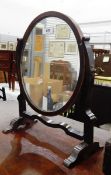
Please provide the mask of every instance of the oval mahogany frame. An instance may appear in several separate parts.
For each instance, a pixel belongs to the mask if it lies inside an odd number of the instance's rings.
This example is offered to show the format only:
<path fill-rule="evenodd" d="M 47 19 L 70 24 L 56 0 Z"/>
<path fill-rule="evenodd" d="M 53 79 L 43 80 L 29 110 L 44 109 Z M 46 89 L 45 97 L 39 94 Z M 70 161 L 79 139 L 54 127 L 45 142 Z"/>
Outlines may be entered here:
<path fill-rule="evenodd" d="M 83 39 L 83 35 L 77 23 L 72 20 L 72 19 L 65 15 L 59 12 L 53 11 L 50 11 L 43 13 L 38 16 L 31 22 L 24 35 L 23 38 L 18 40 L 17 49 L 16 49 L 17 67 L 18 77 L 20 88 L 21 93 L 23 94 L 30 107 L 35 111 L 40 114 L 47 116 L 54 116 L 59 114 L 59 115 L 66 111 L 70 106 L 74 104 L 78 96 L 80 91 L 83 84 L 85 73 L 85 67 L 86 67 L 85 63 L 85 59 L 84 48 L 82 40 Z M 80 70 L 77 84 L 73 93 L 73 94 L 67 103 L 60 109 L 56 111 L 51 112 L 45 111 L 43 111 L 38 108 L 33 103 L 28 96 L 26 89 L 24 87 L 22 79 L 21 70 L 21 66 L 23 54 L 25 46 L 25 45 L 30 34 L 30 33 L 36 24 L 45 18 L 47 18 L 48 17 L 56 17 L 61 19 L 65 21 L 70 27 L 74 33 L 75 36 L 77 41 L 79 51 L 80 59 Z"/>

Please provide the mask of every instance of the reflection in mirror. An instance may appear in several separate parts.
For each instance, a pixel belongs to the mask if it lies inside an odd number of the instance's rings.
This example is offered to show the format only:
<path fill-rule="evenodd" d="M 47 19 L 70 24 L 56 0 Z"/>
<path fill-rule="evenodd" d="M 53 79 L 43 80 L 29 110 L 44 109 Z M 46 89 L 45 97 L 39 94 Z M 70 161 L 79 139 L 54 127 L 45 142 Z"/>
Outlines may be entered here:
<path fill-rule="evenodd" d="M 23 84 L 28 97 L 32 104 L 40 110 L 48 112 L 56 111 L 63 107 L 67 103 L 71 97 L 73 93 L 76 86 L 79 75 L 80 67 L 80 60 L 77 42 L 74 34 L 72 30 L 68 24 L 64 21 L 56 17 L 49 17 L 42 20 L 38 23 L 36 25 L 31 32 L 26 43 L 21 64 L 21 69 L 23 80 Z"/>

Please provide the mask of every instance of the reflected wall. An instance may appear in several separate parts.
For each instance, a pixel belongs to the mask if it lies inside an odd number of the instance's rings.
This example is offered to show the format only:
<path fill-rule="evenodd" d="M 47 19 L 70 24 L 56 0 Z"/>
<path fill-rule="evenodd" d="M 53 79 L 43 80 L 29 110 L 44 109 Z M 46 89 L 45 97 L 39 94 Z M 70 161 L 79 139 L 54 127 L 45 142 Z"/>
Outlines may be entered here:
<path fill-rule="evenodd" d="M 21 69 L 23 80 L 23 84 L 29 98 L 34 105 L 41 110 L 51 112 L 49 111 L 54 111 L 58 110 L 65 105 L 72 95 L 76 86 L 79 75 L 80 67 L 80 60 L 77 42 L 74 34 L 72 30 L 68 24 L 64 21 L 58 18 L 54 17 L 49 17 L 42 20 L 38 23 L 36 25 L 31 32 L 27 41 L 25 47 L 21 64 Z"/>

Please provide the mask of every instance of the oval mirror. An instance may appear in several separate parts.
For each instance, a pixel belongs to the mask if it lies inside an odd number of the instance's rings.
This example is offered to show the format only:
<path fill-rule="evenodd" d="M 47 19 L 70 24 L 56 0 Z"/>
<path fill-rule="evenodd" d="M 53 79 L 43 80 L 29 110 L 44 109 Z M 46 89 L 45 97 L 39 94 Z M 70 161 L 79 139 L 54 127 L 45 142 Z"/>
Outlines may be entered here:
<path fill-rule="evenodd" d="M 84 77 L 84 55 L 82 47 L 82 37 L 81 32 L 77 25 L 70 19 L 66 16 L 60 13 L 56 12 L 46 12 L 34 19 L 27 30 L 24 36 L 23 41 L 23 46 L 20 68 L 21 79 L 23 91 L 25 92 L 26 98 L 31 107 L 38 112 L 42 114 L 49 115 L 49 116 L 62 113 L 65 110 L 71 105 L 73 104 L 80 90 L 81 85 Z"/>

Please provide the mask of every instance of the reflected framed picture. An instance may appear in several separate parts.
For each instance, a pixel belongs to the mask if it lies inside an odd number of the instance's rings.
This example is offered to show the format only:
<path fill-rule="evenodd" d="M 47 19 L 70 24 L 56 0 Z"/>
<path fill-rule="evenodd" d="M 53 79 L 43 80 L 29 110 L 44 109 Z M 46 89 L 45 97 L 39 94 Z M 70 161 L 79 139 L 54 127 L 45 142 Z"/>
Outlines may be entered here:
<path fill-rule="evenodd" d="M 77 54 L 78 52 L 78 47 L 76 42 L 74 41 L 69 41 L 65 42 L 65 54 Z"/>
<path fill-rule="evenodd" d="M 70 29 L 68 25 L 64 24 L 58 24 L 60 25 L 56 25 L 56 39 L 68 39 L 70 36 Z"/>
<path fill-rule="evenodd" d="M 39 52 L 43 51 L 44 43 L 44 39 L 43 35 L 35 35 L 35 44 L 34 42 L 35 51 Z"/>
<path fill-rule="evenodd" d="M 7 43 L 3 42 L 1 42 L 0 45 L 0 50 L 7 50 Z"/>
<path fill-rule="evenodd" d="M 9 40 L 8 45 L 8 50 L 12 50 L 12 51 L 16 50 L 16 43 L 14 42 L 10 42 Z"/>
<path fill-rule="evenodd" d="M 62 57 L 60 58 L 64 57 L 64 42 L 62 41 L 50 41 L 49 44 L 49 49 L 48 56 L 51 57 Z"/>

